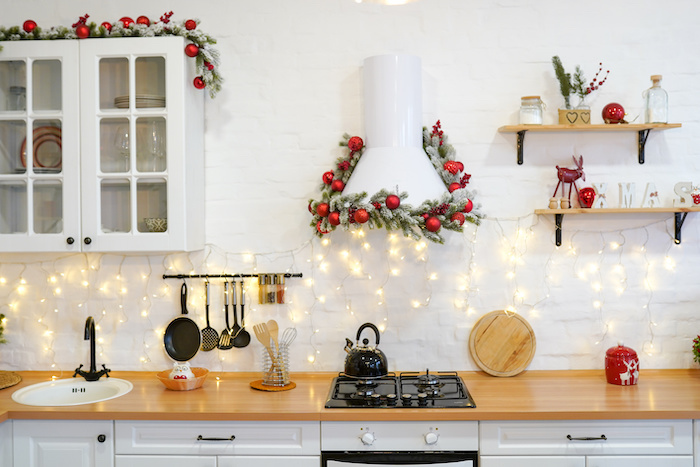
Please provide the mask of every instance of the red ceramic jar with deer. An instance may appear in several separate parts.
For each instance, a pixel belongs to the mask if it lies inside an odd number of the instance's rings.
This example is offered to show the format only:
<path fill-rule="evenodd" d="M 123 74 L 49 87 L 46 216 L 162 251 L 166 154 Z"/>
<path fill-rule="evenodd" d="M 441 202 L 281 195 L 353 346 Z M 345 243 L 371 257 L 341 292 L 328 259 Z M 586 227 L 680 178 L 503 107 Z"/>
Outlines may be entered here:
<path fill-rule="evenodd" d="M 612 347 L 606 351 L 605 367 L 607 382 L 611 384 L 622 385 L 632 385 L 637 384 L 639 377 L 639 361 L 636 351 L 619 343 L 618 346 Z"/>

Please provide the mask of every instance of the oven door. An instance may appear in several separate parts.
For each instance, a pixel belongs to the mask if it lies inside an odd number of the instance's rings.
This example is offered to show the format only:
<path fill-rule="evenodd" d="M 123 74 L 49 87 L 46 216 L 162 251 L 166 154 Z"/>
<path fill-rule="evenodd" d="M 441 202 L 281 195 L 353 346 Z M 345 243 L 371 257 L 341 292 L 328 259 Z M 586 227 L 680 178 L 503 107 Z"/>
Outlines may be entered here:
<path fill-rule="evenodd" d="M 445 452 L 410 452 L 402 451 L 400 452 L 322 452 L 322 467 L 341 467 L 346 466 L 351 467 L 372 466 L 379 465 L 383 467 L 392 467 L 418 465 L 445 465 L 445 467 L 478 467 L 478 455 L 477 451 Z"/>

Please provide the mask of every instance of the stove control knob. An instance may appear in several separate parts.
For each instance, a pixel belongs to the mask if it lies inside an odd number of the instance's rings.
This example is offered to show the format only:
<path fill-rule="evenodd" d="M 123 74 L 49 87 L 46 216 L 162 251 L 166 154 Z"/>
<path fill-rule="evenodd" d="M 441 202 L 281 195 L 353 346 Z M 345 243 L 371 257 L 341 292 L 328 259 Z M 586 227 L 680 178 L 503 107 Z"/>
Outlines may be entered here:
<path fill-rule="evenodd" d="M 407 393 L 403 394 L 402 394 L 401 398 L 402 402 L 403 405 L 408 406 L 406 405 L 411 405 L 412 401 L 412 397 L 411 394 Z"/>
<path fill-rule="evenodd" d="M 387 404 L 391 406 L 395 406 L 397 402 L 397 398 L 396 394 L 391 393 L 386 396 L 387 400 Z"/>
<path fill-rule="evenodd" d="M 418 397 L 418 402 L 419 406 L 427 406 L 428 402 L 427 394 L 425 393 L 420 393 L 416 396 Z"/>
<path fill-rule="evenodd" d="M 377 393 L 370 395 L 370 398 L 372 405 L 381 405 L 381 398 L 380 394 L 375 394 Z"/>
<path fill-rule="evenodd" d="M 431 431 L 425 434 L 424 437 L 426 444 L 430 445 L 434 445 L 437 443 L 439 436 L 437 433 Z"/>
<path fill-rule="evenodd" d="M 360 439 L 363 444 L 368 446 L 373 445 L 374 441 L 375 441 L 375 437 L 374 433 L 366 432 L 360 438 Z"/>

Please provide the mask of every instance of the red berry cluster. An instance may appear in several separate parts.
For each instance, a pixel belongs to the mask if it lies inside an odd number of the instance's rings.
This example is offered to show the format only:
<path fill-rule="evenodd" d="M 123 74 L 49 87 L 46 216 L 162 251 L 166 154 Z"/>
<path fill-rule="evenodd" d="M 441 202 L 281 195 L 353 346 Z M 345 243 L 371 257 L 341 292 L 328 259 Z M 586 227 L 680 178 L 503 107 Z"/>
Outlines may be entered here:
<path fill-rule="evenodd" d="M 173 11 L 171 11 L 164 13 L 165 14 L 160 17 L 160 22 L 167 24 L 170 22 L 170 18 L 173 14 Z"/>
<path fill-rule="evenodd" d="M 88 20 L 89 16 L 87 13 L 83 16 L 79 17 L 79 20 L 71 26 L 74 28 L 75 28 L 79 25 L 85 25 L 87 22 L 87 18 Z"/>
<path fill-rule="evenodd" d="M 467 174 L 465 173 L 461 178 L 459 182 L 461 188 L 465 188 L 467 184 L 468 184 L 471 177 L 471 174 Z"/>
<path fill-rule="evenodd" d="M 338 164 L 338 168 L 341 170 L 346 171 L 348 170 L 350 166 L 350 162 L 348 160 L 344 160 L 346 161 L 343 161 Z"/>
<path fill-rule="evenodd" d="M 700 363 L 700 335 L 693 340 L 693 347 L 694 361 Z"/>
<path fill-rule="evenodd" d="M 433 124 L 431 136 L 438 136 L 439 138 L 439 146 L 443 146 L 443 136 L 444 132 L 441 128 L 441 124 L 439 119 L 434 126 Z"/>
<path fill-rule="evenodd" d="M 431 216 L 444 215 L 449 209 L 450 205 L 448 204 L 443 203 L 443 204 L 437 206 L 433 208 L 429 211 L 429 215 Z"/>
<path fill-rule="evenodd" d="M 609 70 L 606 70 L 606 75 L 599 82 L 598 78 L 602 70 L 602 61 L 599 65 L 599 69 L 595 76 L 589 84 L 585 91 L 585 94 L 589 94 L 596 90 L 601 86 L 602 86 L 607 79 L 608 73 L 609 75 Z"/>

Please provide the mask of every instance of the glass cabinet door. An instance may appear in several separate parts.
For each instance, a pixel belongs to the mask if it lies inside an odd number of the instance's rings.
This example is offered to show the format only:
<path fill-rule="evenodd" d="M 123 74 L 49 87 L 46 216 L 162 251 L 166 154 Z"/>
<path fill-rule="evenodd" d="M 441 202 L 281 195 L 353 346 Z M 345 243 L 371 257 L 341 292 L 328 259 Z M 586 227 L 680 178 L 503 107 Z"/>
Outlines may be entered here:
<path fill-rule="evenodd" d="M 78 45 L 66 41 L 44 44 L 29 42 L 3 42 L 4 49 L 0 57 L 0 236 L 3 251 L 58 251 L 76 248 L 72 245 L 79 234 L 79 163 L 78 128 L 79 118 L 78 75 Z"/>

